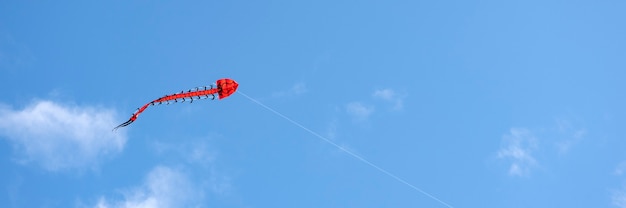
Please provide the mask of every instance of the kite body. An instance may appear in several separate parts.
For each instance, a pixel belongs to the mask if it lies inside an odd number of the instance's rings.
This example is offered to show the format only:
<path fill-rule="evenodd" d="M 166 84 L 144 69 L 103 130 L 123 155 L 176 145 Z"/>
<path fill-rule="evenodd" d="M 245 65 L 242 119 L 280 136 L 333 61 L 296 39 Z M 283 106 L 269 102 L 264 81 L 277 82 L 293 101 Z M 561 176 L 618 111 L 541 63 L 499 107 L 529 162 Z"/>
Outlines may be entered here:
<path fill-rule="evenodd" d="M 231 79 L 226 78 L 217 80 L 215 88 L 213 85 L 207 87 L 191 89 L 186 92 L 182 91 L 178 93 L 167 95 L 152 101 L 148 103 L 137 109 L 136 113 L 133 113 L 129 120 L 119 125 L 112 130 L 115 130 L 119 128 L 127 126 L 134 122 L 140 114 L 148 108 L 148 106 L 165 103 L 169 104 L 171 102 L 177 102 L 181 101 L 184 102 L 188 100 L 191 102 L 198 99 L 206 99 L 210 97 L 215 100 L 216 94 L 220 100 L 229 96 L 235 92 L 238 87 L 238 83 Z"/>

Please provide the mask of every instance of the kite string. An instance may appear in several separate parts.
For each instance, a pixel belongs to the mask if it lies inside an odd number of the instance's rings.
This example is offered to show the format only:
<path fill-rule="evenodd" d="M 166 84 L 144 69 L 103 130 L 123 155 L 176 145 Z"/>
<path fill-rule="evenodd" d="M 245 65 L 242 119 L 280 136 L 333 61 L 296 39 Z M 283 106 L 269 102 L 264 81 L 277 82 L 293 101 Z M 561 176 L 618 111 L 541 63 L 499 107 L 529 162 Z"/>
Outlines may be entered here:
<path fill-rule="evenodd" d="M 450 208 L 454 208 L 445 202 L 423 190 L 415 186 L 403 179 L 371 162 L 364 158 L 341 146 L 336 143 L 317 133 L 284 115 L 255 99 L 251 97 L 240 91 L 236 91 L 251 101 L 257 104 L 299 127 L 313 135 L 337 148 L 355 158 L 363 162 L 381 172 L 402 183 L 419 192 L 444 205 Z"/>

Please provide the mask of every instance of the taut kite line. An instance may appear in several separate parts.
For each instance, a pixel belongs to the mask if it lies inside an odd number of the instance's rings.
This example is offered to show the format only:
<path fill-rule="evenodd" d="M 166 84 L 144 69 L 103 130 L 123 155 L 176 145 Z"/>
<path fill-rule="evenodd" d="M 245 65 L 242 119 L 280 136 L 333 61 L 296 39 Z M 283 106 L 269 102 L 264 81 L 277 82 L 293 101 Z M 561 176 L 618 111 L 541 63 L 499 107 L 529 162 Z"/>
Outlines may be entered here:
<path fill-rule="evenodd" d="M 175 102 L 188 100 L 192 102 L 197 99 L 207 99 L 210 95 L 212 100 L 214 100 L 217 94 L 219 99 L 225 98 L 229 96 L 235 92 L 238 86 L 238 83 L 231 79 L 226 78 L 217 80 L 215 88 L 213 85 L 200 88 L 201 87 L 196 87 L 195 89 L 191 89 L 186 92 L 182 91 L 178 93 L 167 95 L 152 101 L 148 103 L 137 109 L 136 113 L 133 113 L 129 120 L 119 125 L 112 130 L 115 130 L 119 128 L 127 126 L 134 122 L 141 113 L 146 110 L 148 106 L 152 105 L 165 103 L 169 104 L 171 101 Z"/>

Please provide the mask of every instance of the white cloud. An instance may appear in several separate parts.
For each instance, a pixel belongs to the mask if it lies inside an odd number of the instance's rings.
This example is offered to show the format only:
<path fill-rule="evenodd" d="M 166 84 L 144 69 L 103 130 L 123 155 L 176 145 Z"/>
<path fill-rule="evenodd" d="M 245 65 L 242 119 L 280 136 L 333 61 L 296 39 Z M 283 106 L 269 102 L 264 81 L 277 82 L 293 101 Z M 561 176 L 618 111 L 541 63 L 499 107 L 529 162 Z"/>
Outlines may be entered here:
<path fill-rule="evenodd" d="M 509 174 L 515 176 L 527 176 L 530 172 L 531 168 L 537 165 L 537 160 L 532 156 L 533 151 L 537 148 L 537 143 L 535 138 L 530 131 L 524 128 L 511 128 L 509 134 L 503 136 L 503 141 L 504 145 L 498 152 L 497 157 L 501 159 L 507 160 L 511 162 L 509 169 Z"/>
<path fill-rule="evenodd" d="M 613 190 L 611 198 L 612 202 L 613 205 L 620 208 L 626 208 L 626 186 L 622 186 L 621 190 Z M 623 176 L 626 172 L 626 161 L 622 161 L 624 162 L 619 163 L 613 172 L 614 175 L 619 176 Z"/>
<path fill-rule="evenodd" d="M 103 158 L 117 154 L 123 150 L 127 137 L 121 132 L 112 132 L 111 129 L 119 120 L 114 119 L 114 114 L 112 110 L 86 106 L 69 106 L 49 101 L 38 101 L 20 110 L 14 110 L 5 106 L 0 106 L 0 134 L 12 142 L 17 155 L 17 160 L 21 163 L 35 163 L 48 170 L 55 171 L 73 168 L 95 168 Z"/>
<path fill-rule="evenodd" d="M 189 207 L 200 207 L 200 202 L 202 198 L 202 191 L 196 186 L 190 180 L 183 172 L 169 167 L 157 166 L 147 176 L 144 182 L 141 186 L 133 188 L 126 192 L 122 200 L 109 200 L 102 196 L 94 207 L 99 208 L 148 208 Z"/>
<path fill-rule="evenodd" d="M 622 188 L 622 190 L 614 191 L 612 197 L 612 204 L 617 207 L 622 208 L 626 208 L 626 188 Z"/>
<path fill-rule="evenodd" d="M 403 107 L 403 101 L 405 96 L 400 94 L 393 90 L 389 88 L 385 88 L 387 89 L 383 89 L 375 90 L 372 95 L 374 98 L 383 100 L 387 102 L 389 102 L 393 104 L 393 109 L 396 110 L 401 110 Z"/>
<path fill-rule="evenodd" d="M 375 106 L 365 102 L 361 102 L 355 101 L 346 104 L 345 109 L 348 114 L 353 117 L 354 120 L 361 121 L 367 120 L 375 111 Z M 386 88 L 388 89 L 375 90 L 371 96 L 375 99 L 379 99 L 385 102 L 394 104 L 391 108 L 393 110 L 401 110 L 403 107 L 403 102 L 404 96 L 399 94 L 393 90 Z"/>
<path fill-rule="evenodd" d="M 218 171 L 215 164 L 217 153 L 211 149 L 209 143 L 200 139 L 199 140 L 185 141 L 177 143 L 153 142 L 152 147 L 156 154 L 163 157 L 161 159 L 164 163 L 173 164 L 169 166 L 165 165 L 158 166 L 152 169 L 141 184 L 125 189 L 121 189 L 122 197 L 101 196 L 98 201 L 93 203 L 91 207 L 102 208 L 149 208 L 158 207 L 162 208 L 175 207 L 208 207 L 210 202 L 206 201 L 210 194 L 220 198 L 225 198 L 230 197 L 233 190 L 231 183 L 230 177 Z"/>
<path fill-rule="evenodd" d="M 360 102 L 351 102 L 346 105 L 346 109 L 347 113 L 354 117 L 357 120 L 365 120 L 374 112 L 374 108 L 370 106 L 367 106 Z"/>
<path fill-rule="evenodd" d="M 273 98 L 274 97 L 293 96 L 299 95 L 303 94 L 307 92 L 307 88 L 305 83 L 301 82 L 299 82 L 295 84 L 289 89 L 284 91 L 281 91 L 272 93 Z"/>
<path fill-rule="evenodd" d="M 385 100 L 393 100 L 395 96 L 396 96 L 394 91 L 390 89 L 383 89 L 381 90 L 375 90 L 373 94 L 374 97 L 379 98 Z"/>
<path fill-rule="evenodd" d="M 163 161 L 171 162 L 176 164 L 194 167 L 194 171 L 189 172 L 193 176 L 198 176 L 203 179 L 195 182 L 202 185 L 200 188 L 209 190 L 218 195 L 224 196 L 230 194 L 232 190 L 232 186 L 230 182 L 230 177 L 217 170 L 216 165 L 217 152 L 211 149 L 209 143 L 205 141 L 207 139 L 200 139 L 200 140 L 177 143 L 154 142 L 153 146 L 157 154 L 163 157 Z"/>

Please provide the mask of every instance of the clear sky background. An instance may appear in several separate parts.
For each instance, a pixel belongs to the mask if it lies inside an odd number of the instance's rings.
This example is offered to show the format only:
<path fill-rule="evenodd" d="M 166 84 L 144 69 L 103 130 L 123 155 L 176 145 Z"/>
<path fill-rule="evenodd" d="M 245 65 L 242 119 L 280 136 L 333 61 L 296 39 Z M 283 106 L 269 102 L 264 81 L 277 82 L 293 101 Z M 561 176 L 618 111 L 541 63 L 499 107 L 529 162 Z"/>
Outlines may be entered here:
<path fill-rule="evenodd" d="M 626 11 L 626 2 L 617 0 L 597 1 L 333 1 L 188 1 L 173 3 L 149 1 L 109 1 L 105 2 L 67 1 L 1 1 L 0 6 L 0 207 L 419 207 L 626 207 Z M 114 133 L 110 129 L 127 120 L 137 107 L 161 96 L 212 83 L 226 76 L 240 83 L 239 90 L 334 143 L 406 181 L 407 185 L 363 162 L 239 94 L 220 100 L 149 107 L 135 123 Z M 410 187 L 409 183 L 433 197 Z"/>

